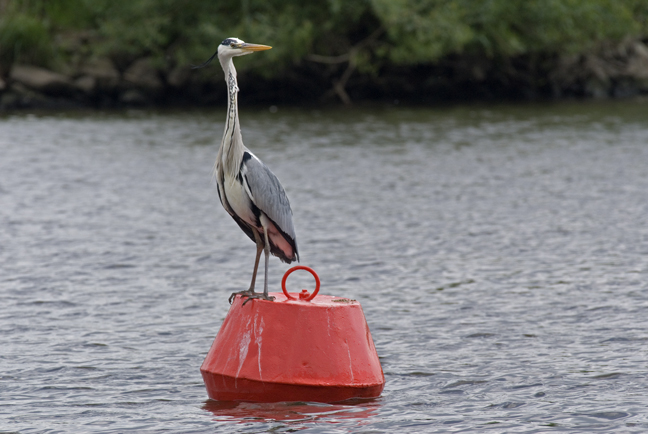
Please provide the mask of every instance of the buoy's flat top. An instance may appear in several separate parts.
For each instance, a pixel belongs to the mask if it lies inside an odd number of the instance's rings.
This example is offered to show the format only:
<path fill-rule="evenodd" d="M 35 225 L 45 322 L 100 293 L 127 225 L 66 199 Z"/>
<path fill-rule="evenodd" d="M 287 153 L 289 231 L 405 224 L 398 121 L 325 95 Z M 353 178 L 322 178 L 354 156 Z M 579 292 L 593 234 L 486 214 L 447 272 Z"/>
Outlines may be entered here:
<path fill-rule="evenodd" d="M 352 299 L 341 297 L 318 294 L 316 297 L 309 301 L 299 300 L 299 293 L 289 293 L 295 300 L 288 299 L 283 292 L 270 292 L 268 295 L 276 297 L 274 301 L 270 301 L 255 299 L 250 302 L 295 304 L 304 305 L 315 305 L 321 307 L 342 307 L 350 305 L 361 305 L 358 301 Z M 240 294 L 237 298 L 241 297 Z"/>

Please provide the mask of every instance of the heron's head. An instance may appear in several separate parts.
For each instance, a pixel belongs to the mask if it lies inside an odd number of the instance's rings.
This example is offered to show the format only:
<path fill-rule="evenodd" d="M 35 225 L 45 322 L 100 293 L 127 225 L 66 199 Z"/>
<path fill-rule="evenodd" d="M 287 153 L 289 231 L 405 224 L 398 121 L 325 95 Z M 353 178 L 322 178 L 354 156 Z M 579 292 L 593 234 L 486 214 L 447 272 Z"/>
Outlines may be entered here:
<path fill-rule="evenodd" d="M 271 49 L 272 47 L 265 45 L 247 43 L 235 37 L 231 37 L 224 40 L 220 45 L 217 52 L 219 58 L 240 56 L 250 54 L 256 51 L 261 51 Z"/>
<path fill-rule="evenodd" d="M 257 51 L 261 51 L 271 49 L 272 47 L 265 45 L 247 43 L 235 37 L 225 39 L 219 46 L 218 49 L 207 61 L 202 64 L 197 66 L 193 66 L 193 69 L 201 68 L 207 66 L 217 55 L 222 65 L 233 57 L 245 55 Z"/>

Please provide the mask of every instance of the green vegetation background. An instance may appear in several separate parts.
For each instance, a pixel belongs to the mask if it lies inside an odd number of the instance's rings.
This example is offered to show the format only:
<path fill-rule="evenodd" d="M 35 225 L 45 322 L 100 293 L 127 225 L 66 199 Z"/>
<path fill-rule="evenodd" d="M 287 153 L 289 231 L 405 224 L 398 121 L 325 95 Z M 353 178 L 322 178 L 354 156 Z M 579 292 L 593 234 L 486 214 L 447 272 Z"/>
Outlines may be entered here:
<path fill-rule="evenodd" d="M 339 72 L 351 65 L 355 74 L 376 79 L 385 68 L 408 68 L 435 63 L 447 58 L 466 56 L 504 62 L 522 56 L 531 61 L 556 56 L 588 53 L 607 43 L 613 43 L 629 38 L 644 38 L 648 33 L 648 0 L 266 0 L 0 0 L 0 75 L 16 63 L 25 63 L 63 70 L 80 56 L 108 56 L 121 70 L 136 58 L 149 57 L 160 70 L 170 70 L 179 65 L 198 64 L 211 56 L 222 39 L 233 35 L 250 42 L 272 45 L 274 49 L 261 56 L 249 56 L 238 63 L 239 71 L 247 71 L 270 80 L 282 77 L 305 64 L 318 64 L 323 70 L 337 67 Z"/>

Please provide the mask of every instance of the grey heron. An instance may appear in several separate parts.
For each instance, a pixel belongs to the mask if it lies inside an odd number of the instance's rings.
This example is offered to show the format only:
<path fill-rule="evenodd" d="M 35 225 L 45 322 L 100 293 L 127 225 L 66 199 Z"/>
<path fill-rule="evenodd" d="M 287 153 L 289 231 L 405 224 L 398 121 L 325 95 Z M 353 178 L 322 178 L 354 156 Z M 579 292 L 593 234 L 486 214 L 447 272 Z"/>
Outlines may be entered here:
<path fill-rule="evenodd" d="M 233 58 L 259 51 L 271 49 L 270 46 L 246 43 L 240 39 L 231 37 L 224 40 L 211 58 L 197 68 L 205 66 L 217 56 L 223 69 L 228 89 L 228 107 L 224 133 L 215 164 L 215 172 L 219 198 L 222 205 L 248 237 L 256 243 L 257 250 L 251 282 L 249 289 L 231 294 L 229 304 L 239 294 L 248 298 L 243 304 L 253 299 L 275 300 L 268 293 L 268 266 L 270 253 L 287 263 L 299 260 L 296 236 L 292 220 L 292 212 L 288 198 L 280 182 L 270 169 L 243 144 L 238 112 L 238 94 L 237 73 L 233 63 Z M 256 278 L 260 257 L 262 250 L 265 254 L 265 278 L 263 295 L 254 291 Z"/>

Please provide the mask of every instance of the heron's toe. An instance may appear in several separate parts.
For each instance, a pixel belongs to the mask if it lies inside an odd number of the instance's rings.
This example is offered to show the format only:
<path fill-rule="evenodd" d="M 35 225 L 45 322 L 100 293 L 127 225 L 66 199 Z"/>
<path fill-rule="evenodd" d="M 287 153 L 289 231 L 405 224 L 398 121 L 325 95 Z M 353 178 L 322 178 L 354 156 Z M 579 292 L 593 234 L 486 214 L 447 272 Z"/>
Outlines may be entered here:
<path fill-rule="evenodd" d="M 276 297 L 272 296 L 268 296 L 262 293 L 257 293 L 249 295 L 247 294 L 242 294 L 242 297 L 247 297 L 247 299 L 243 302 L 242 306 L 243 306 L 251 300 L 253 299 L 257 299 L 270 301 L 274 301 Z"/>
<path fill-rule="evenodd" d="M 246 296 L 248 297 L 256 295 L 256 294 L 253 289 L 250 289 L 246 290 L 237 292 L 233 292 L 230 296 L 228 300 L 230 305 L 233 301 L 235 299 L 237 295 Z"/>

